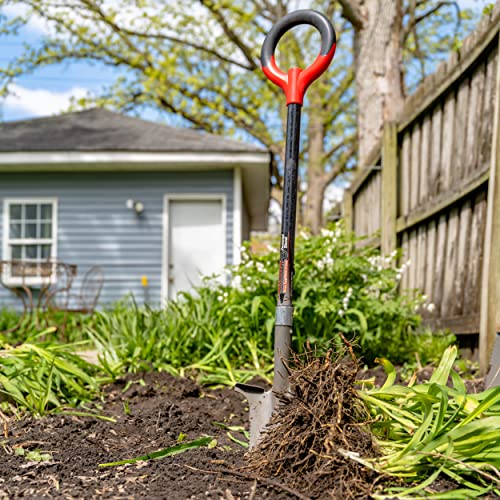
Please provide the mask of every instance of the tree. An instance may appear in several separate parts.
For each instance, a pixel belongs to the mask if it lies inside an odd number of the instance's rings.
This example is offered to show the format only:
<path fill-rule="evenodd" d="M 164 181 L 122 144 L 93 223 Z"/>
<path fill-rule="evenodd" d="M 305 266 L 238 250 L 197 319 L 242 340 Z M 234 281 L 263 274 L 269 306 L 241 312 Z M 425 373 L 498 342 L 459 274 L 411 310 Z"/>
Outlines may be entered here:
<path fill-rule="evenodd" d="M 374 150 L 378 148 L 384 122 L 398 119 L 407 90 L 408 81 L 419 82 L 428 72 L 433 58 L 445 54 L 454 47 L 461 32 L 461 21 L 470 19 L 471 13 L 467 11 L 461 12 L 456 1 L 398 0 L 338 0 L 342 7 L 342 14 L 351 24 L 354 30 L 353 40 L 358 108 L 358 137 L 359 145 L 358 154 L 360 166 L 364 166 L 372 159 Z M 407 68 L 416 61 L 419 66 L 419 78 L 408 74 Z"/>
<path fill-rule="evenodd" d="M 281 90 L 269 83 L 261 72 L 258 58 L 263 39 L 271 25 L 293 8 L 295 3 L 284 0 L 186 0 L 182 2 L 162 0 L 17 0 L 0 0 L 0 34 L 15 35 L 33 15 L 46 20 L 48 32 L 39 46 L 27 48 L 25 53 L 0 71 L 4 95 L 15 79 L 44 66 L 70 61 L 86 61 L 120 68 L 124 74 L 100 95 L 79 101 L 80 107 L 94 104 L 130 112 L 150 105 L 180 117 L 191 126 L 212 132 L 256 140 L 274 152 L 272 197 L 280 202 L 282 184 L 281 165 L 284 149 L 285 104 Z M 317 233 L 322 224 L 323 203 L 326 187 L 339 176 L 356 165 L 357 138 L 359 134 L 360 158 L 364 160 L 368 149 L 380 134 L 382 119 L 400 106 L 404 85 L 400 64 L 404 50 L 419 24 L 440 13 L 441 8 L 418 15 L 432 1 L 421 0 L 399 0 L 322 0 L 310 4 L 334 20 L 340 42 L 336 58 L 327 74 L 309 89 L 304 107 L 303 164 L 301 175 L 307 186 L 301 194 L 303 216 L 298 219 Z M 292 64 L 305 65 L 315 58 L 319 45 L 318 34 L 312 29 L 299 27 L 286 35 L 279 46 L 279 62 L 284 70 Z M 26 6 L 26 14 L 13 19 L 1 16 L 2 8 L 14 3 Z M 385 2 L 384 16 L 376 16 L 376 4 Z M 355 88 L 358 94 L 360 113 L 356 119 Z M 370 47 L 375 28 L 377 43 Z M 349 46 L 352 40 L 354 49 L 354 60 Z M 402 35 L 404 29 L 409 30 L 407 37 Z M 374 80 L 378 84 L 369 90 Z"/>

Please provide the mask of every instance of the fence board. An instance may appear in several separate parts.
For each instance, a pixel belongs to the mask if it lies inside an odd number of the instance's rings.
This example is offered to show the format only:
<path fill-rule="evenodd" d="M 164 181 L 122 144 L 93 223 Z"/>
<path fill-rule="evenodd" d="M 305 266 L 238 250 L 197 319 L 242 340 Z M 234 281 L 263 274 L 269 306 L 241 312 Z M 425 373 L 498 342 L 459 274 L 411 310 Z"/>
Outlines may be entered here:
<path fill-rule="evenodd" d="M 483 120 L 481 115 L 483 103 L 485 72 L 485 65 L 481 63 L 474 73 L 471 83 L 468 118 L 465 150 L 466 152 L 466 176 L 471 175 L 478 167 L 478 160 L 479 144 Z"/>
<path fill-rule="evenodd" d="M 443 301 L 442 316 L 445 318 L 453 315 L 452 312 L 454 307 L 454 303 L 456 299 L 455 280 L 455 276 L 457 264 L 457 242 L 459 217 L 458 208 L 454 207 L 450 212 L 448 223 L 447 246 L 446 260 L 444 276 L 443 295 Z"/>
<path fill-rule="evenodd" d="M 450 93 L 445 101 L 443 115 L 442 146 L 441 156 L 442 160 L 441 164 L 442 178 L 441 188 L 444 191 L 448 189 L 451 183 L 452 174 L 453 150 L 454 125 L 455 121 L 455 97 L 454 93 Z"/>
<path fill-rule="evenodd" d="M 464 307 L 464 314 L 467 315 L 479 312 L 481 274 L 483 257 L 484 233 L 486 218 L 486 190 L 482 190 L 474 199 L 470 235 L 470 255 L 467 264 L 467 272 L 465 284 Z"/>
<path fill-rule="evenodd" d="M 410 174 L 410 210 L 415 209 L 419 204 L 419 173 L 420 151 L 420 127 L 418 124 L 413 130 L 411 134 L 411 159 L 410 163 L 411 167 Z"/>
<path fill-rule="evenodd" d="M 402 255 L 402 265 L 407 263 L 409 259 L 409 245 L 408 234 L 409 233 L 405 232 L 402 237 L 401 245 Z M 409 269 L 405 266 L 401 279 L 401 287 L 403 290 L 409 288 Z"/>
<path fill-rule="evenodd" d="M 429 223 L 427 227 L 427 239 L 425 281 L 425 293 L 429 298 L 430 302 L 435 303 L 435 299 L 434 295 L 433 286 L 435 269 L 436 255 L 436 222 L 433 218 Z"/>
<path fill-rule="evenodd" d="M 441 155 L 442 117 L 442 110 L 441 105 L 439 102 L 432 113 L 432 143 L 430 164 L 429 187 L 429 193 L 431 197 L 436 196 L 441 190 L 442 177 L 441 166 Z"/>
<path fill-rule="evenodd" d="M 400 192 L 399 215 L 406 215 L 409 213 L 410 201 L 410 136 L 409 132 L 406 132 L 403 137 L 402 146 L 402 151 L 400 155 L 400 179 L 401 187 Z"/>
<path fill-rule="evenodd" d="M 417 274 L 416 287 L 421 290 L 425 290 L 426 282 L 425 284 L 427 261 L 427 230 L 425 225 L 420 225 L 417 231 Z"/>
<path fill-rule="evenodd" d="M 461 315 L 463 311 L 465 288 L 467 265 L 470 247 L 470 238 L 471 206 L 471 200 L 467 199 L 461 208 L 460 213 L 458 232 L 458 245 L 457 266 L 455 274 L 455 287 L 456 295 L 452 314 L 455 316 Z"/>
<path fill-rule="evenodd" d="M 371 175 L 367 176 L 364 182 L 360 187 L 353 200 L 353 219 L 354 229 L 357 235 L 362 236 L 369 236 L 380 229 L 380 203 L 381 181 L 381 175 L 379 170 L 373 170 Z"/>
<path fill-rule="evenodd" d="M 451 171 L 451 185 L 454 185 L 465 177 L 465 156 L 464 156 L 467 132 L 469 89 L 469 79 L 465 79 L 461 84 L 457 92 L 456 105 L 454 124 L 454 134 Z"/>
<path fill-rule="evenodd" d="M 493 113 L 495 101 L 496 68 L 498 56 L 497 52 L 489 56 L 486 66 L 486 71 L 484 97 L 484 104 L 482 112 L 483 130 L 480 138 L 481 142 L 479 148 L 479 160 L 480 166 L 488 168 L 490 164 L 492 145 L 493 121 Z"/>
<path fill-rule="evenodd" d="M 445 214 L 442 214 L 439 218 L 437 226 L 437 239 L 435 267 L 436 271 L 434 277 L 434 285 L 433 287 L 434 291 L 433 295 L 435 302 L 438 314 L 442 316 L 442 306 L 444 274 L 446 262 L 447 243 L 446 239 L 447 231 L 447 219 Z"/>
<path fill-rule="evenodd" d="M 429 114 L 424 117 L 421 132 L 421 146 L 419 170 L 420 185 L 419 190 L 419 205 L 421 205 L 427 201 L 428 195 L 430 188 L 429 181 L 431 176 L 429 175 L 430 171 L 430 162 L 431 140 L 431 115 Z"/>
<path fill-rule="evenodd" d="M 418 261 L 417 234 L 416 230 L 412 230 L 409 235 L 409 258 L 410 262 L 409 273 L 409 284 L 408 288 L 413 289 L 417 287 L 417 275 Z"/>

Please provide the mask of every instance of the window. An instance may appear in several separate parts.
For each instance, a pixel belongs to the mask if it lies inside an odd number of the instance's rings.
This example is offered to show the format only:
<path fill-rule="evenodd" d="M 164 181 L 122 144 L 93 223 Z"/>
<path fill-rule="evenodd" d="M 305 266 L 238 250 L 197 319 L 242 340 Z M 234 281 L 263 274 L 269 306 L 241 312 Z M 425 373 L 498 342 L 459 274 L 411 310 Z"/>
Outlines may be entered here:
<path fill-rule="evenodd" d="M 22 261 L 22 265 L 13 263 L 7 271 L 7 276 L 2 277 L 10 284 L 22 284 L 35 285 L 44 283 L 51 278 L 52 272 L 51 267 L 41 266 L 40 263 L 47 262 L 56 256 L 57 200 L 44 199 L 22 200 L 7 199 L 4 203 L 4 236 L 3 259 L 10 261 Z"/>

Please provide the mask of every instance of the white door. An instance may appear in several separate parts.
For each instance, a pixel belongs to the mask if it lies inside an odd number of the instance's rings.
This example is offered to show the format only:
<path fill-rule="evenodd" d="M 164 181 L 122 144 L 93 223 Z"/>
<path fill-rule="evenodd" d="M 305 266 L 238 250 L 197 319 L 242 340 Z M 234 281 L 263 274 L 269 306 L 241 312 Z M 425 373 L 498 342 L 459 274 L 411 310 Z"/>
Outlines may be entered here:
<path fill-rule="evenodd" d="M 167 247 L 166 258 L 167 297 L 170 299 L 175 298 L 178 292 L 190 290 L 194 286 L 201 284 L 201 277 L 222 272 L 224 268 L 226 248 L 225 241 L 224 202 L 222 198 L 213 199 L 173 199 L 167 197 L 166 202 L 168 234 L 166 243 Z"/>

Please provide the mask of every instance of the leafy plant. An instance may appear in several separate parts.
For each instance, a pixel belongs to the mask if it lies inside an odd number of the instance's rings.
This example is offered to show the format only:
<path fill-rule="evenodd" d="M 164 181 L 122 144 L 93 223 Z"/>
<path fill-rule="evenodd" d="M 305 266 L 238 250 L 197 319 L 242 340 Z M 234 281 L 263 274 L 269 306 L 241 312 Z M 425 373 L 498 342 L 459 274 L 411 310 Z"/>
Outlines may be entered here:
<path fill-rule="evenodd" d="M 278 268 L 278 244 L 273 240 L 265 253 L 251 253 L 247 246 L 243 252 L 241 264 L 228 269 L 228 277 L 210 277 L 191 294 L 182 292 L 177 300 L 169 302 L 163 311 L 140 306 L 130 299 L 117 304 L 113 310 L 97 313 L 85 329 L 98 349 L 102 365 L 108 374 L 115 377 L 124 371 L 137 371 L 151 368 L 165 370 L 175 375 L 199 374 L 202 382 L 214 384 L 232 384 L 258 376 L 269 379 L 272 367 L 274 322 Z M 432 361 L 452 342 L 453 336 L 436 338 L 429 333 L 418 336 L 421 318 L 415 311 L 425 303 L 424 298 L 415 292 L 398 293 L 399 280 L 407 265 L 397 267 L 398 253 L 383 258 L 378 250 L 357 244 L 357 240 L 344 232 L 340 224 L 313 237 L 302 231 L 296 242 L 295 280 L 294 349 L 301 353 L 307 344 L 321 351 L 340 341 L 340 333 L 355 343 L 364 361 L 371 364 L 377 356 L 387 357 L 397 363 L 415 360 L 414 352 L 419 352 L 422 364 Z"/>
<path fill-rule="evenodd" d="M 26 450 L 22 447 L 15 447 L 15 455 L 19 456 L 23 456 L 28 461 L 41 462 L 54 460 L 50 452 L 44 452 L 38 448 L 30 451 Z"/>
<path fill-rule="evenodd" d="M 97 377 L 97 368 L 76 355 L 74 351 L 80 344 L 58 344 L 47 342 L 37 342 L 36 337 L 27 342 L 14 347 L 5 344 L 0 351 L 0 390 L 5 396 L 8 402 L 14 403 L 36 414 L 42 415 L 54 409 L 67 405 L 76 406 L 82 402 L 91 400 L 99 393 L 100 381 Z M 39 337 L 51 334 L 52 328 L 39 333 Z"/>
<path fill-rule="evenodd" d="M 382 453 L 382 458 L 364 461 L 365 464 L 410 483 L 410 487 L 392 487 L 379 498 L 422 498 L 433 494 L 432 484 L 439 476 L 446 476 L 460 486 L 448 494 L 439 494 L 434 498 L 465 499 L 483 497 L 489 493 L 500 495 L 500 431 L 500 387 L 492 388 L 478 394 L 468 394 L 462 379 L 451 369 L 457 355 L 457 347 L 449 347 L 445 352 L 439 365 L 427 383 L 415 384 L 413 379 L 407 386 L 394 384 L 397 375 L 394 367 L 388 360 L 381 360 L 388 375 L 383 387 L 361 390 L 357 393 L 365 403 L 373 418 L 372 430 L 378 438 Z"/>

